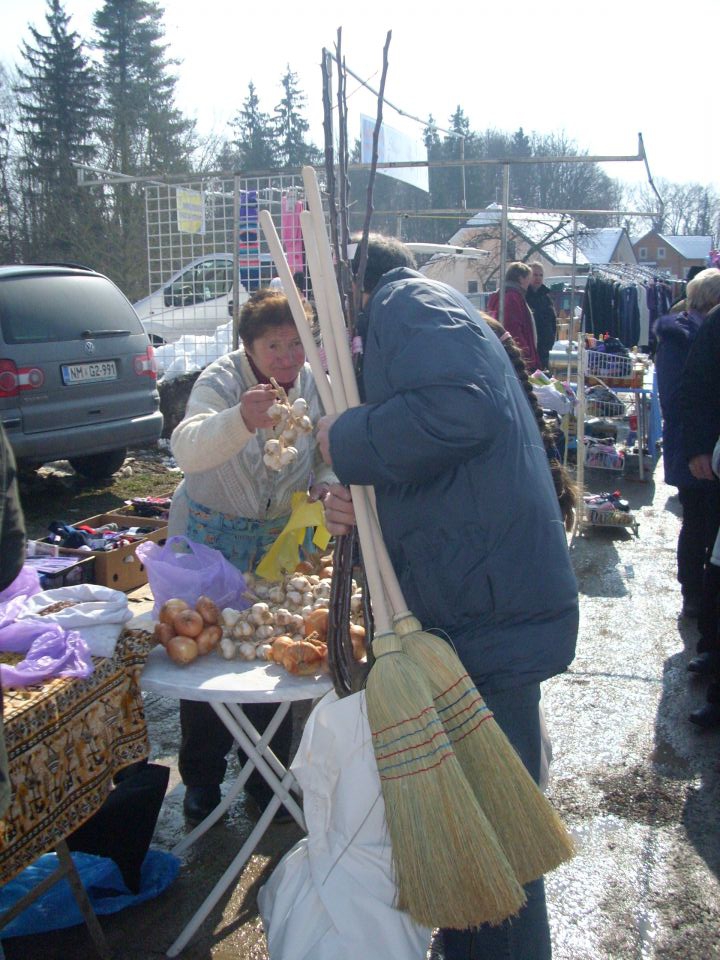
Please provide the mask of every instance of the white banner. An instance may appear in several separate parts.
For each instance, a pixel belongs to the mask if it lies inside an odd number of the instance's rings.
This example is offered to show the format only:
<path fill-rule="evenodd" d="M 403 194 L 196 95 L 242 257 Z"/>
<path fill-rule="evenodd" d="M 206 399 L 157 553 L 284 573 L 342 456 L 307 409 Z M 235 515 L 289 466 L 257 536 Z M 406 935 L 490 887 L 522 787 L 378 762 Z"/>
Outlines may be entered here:
<path fill-rule="evenodd" d="M 421 139 L 414 138 L 382 123 L 378 143 L 378 162 L 427 161 L 427 150 Z M 425 191 L 429 191 L 428 167 L 399 167 L 378 170 L 378 173 L 394 177 Z M 372 149 L 375 120 L 361 114 L 361 163 L 372 163 Z"/>

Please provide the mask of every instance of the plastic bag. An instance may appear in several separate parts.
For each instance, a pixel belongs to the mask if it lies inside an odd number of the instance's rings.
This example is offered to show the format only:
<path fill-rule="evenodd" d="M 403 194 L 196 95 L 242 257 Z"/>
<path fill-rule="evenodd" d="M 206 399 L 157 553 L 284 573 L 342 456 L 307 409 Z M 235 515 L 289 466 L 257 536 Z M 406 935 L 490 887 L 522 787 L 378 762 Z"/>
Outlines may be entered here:
<path fill-rule="evenodd" d="M 250 604 L 243 596 L 247 588 L 245 580 L 239 570 L 226 559 L 221 552 L 205 545 L 194 542 L 181 534 L 169 538 L 163 546 L 146 540 L 137 547 L 136 554 L 146 569 L 149 583 L 155 602 L 153 613 L 157 617 L 162 606 L 170 598 L 180 598 L 193 606 L 200 596 L 208 596 L 220 609 L 227 607 L 241 610 Z"/>
<path fill-rule="evenodd" d="M 36 570 L 30 566 L 24 565 L 15 579 L 10 585 L 0 592 L 0 604 L 6 603 L 18 596 L 22 596 L 29 597 L 41 591 L 39 576 Z"/>

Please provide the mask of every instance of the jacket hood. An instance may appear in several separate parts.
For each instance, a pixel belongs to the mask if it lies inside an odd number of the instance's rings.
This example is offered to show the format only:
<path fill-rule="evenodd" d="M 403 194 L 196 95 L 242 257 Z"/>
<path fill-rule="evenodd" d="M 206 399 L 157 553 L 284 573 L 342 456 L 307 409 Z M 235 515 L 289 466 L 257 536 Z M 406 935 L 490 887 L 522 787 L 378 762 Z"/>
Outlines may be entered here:
<path fill-rule="evenodd" d="M 655 330 L 657 339 L 666 338 L 673 338 L 685 340 L 694 337 L 703 321 L 703 316 L 693 310 L 668 314 L 658 319 Z"/>

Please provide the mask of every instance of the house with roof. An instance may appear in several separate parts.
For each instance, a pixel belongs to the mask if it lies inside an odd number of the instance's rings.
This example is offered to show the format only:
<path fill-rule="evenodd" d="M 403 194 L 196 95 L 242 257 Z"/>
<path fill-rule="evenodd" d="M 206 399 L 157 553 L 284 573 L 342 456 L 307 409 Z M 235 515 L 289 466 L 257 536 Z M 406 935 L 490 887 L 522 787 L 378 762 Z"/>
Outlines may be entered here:
<path fill-rule="evenodd" d="M 713 238 L 709 236 L 677 236 L 661 234 L 653 230 L 634 241 L 633 245 L 639 265 L 666 272 L 672 277 L 684 280 L 690 267 L 696 266 L 703 268 L 707 266 L 709 255 L 713 245 Z"/>
<path fill-rule="evenodd" d="M 587 273 L 591 264 L 617 262 L 636 263 L 630 239 L 623 228 L 608 228 L 592 229 L 579 222 L 567 215 L 551 213 L 534 213 L 521 208 L 509 208 L 506 260 L 539 261 L 543 266 L 546 283 L 555 276 L 565 277 L 571 274 L 574 260 L 576 276 Z M 501 263 L 501 230 L 502 206 L 494 203 L 469 218 L 449 240 L 448 244 L 485 249 L 489 255 L 483 260 L 464 260 L 460 258 L 436 257 L 422 267 L 426 275 L 447 283 L 469 296 L 498 288 Z"/>

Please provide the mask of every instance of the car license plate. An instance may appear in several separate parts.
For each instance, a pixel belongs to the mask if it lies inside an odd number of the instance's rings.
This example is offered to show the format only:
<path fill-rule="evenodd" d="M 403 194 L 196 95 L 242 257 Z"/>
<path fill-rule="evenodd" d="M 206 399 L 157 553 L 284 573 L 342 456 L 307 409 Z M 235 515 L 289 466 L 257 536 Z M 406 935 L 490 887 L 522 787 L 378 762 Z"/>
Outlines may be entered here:
<path fill-rule="evenodd" d="M 95 361 L 97 362 L 62 365 L 62 373 L 63 383 L 67 385 L 89 382 L 107 381 L 117 379 L 116 361 Z"/>

